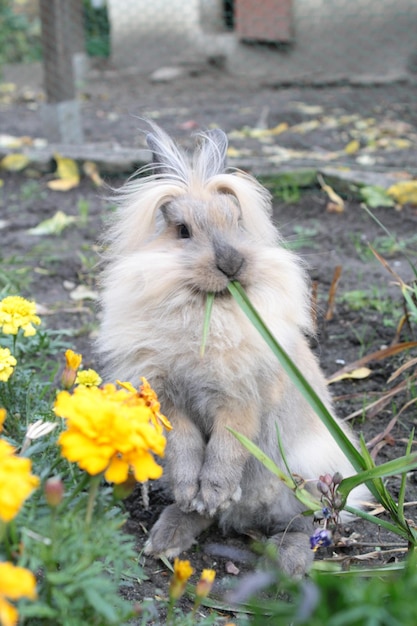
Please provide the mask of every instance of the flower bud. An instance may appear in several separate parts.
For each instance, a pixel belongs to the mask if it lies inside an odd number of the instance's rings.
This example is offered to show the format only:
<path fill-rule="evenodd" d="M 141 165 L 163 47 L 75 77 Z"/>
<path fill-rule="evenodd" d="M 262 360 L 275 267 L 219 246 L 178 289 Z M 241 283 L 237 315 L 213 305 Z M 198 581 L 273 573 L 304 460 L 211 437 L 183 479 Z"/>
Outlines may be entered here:
<path fill-rule="evenodd" d="M 81 364 L 82 360 L 82 355 L 73 352 L 72 350 L 68 349 L 65 353 L 65 357 L 66 363 L 61 379 L 61 383 L 63 388 L 67 390 L 71 389 L 75 382 L 78 370 Z"/>
<path fill-rule="evenodd" d="M 325 484 L 329 486 L 332 484 L 333 480 L 332 476 L 328 473 L 324 475 L 319 477 L 320 481 L 324 482 Z"/>
<path fill-rule="evenodd" d="M 191 565 L 189 561 L 183 561 L 177 558 L 176 558 L 174 562 L 174 574 L 171 580 L 169 591 L 169 596 L 171 600 L 178 600 L 182 596 L 185 591 L 187 582 L 188 580 L 194 572 L 194 570 Z"/>
<path fill-rule="evenodd" d="M 343 478 L 342 474 L 340 472 L 336 472 L 333 476 L 333 481 L 334 485 L 338 485 L 342 482 Z"/>
<path fill-rule="evenodd" d="M 51 508 L 56 508 L 61 502 L 63 498 L 64 494 L 64 484 L 59 476 L 55 476 L 50 478 L 46 480 L 44 488 L 44 492 L 46 500 L 48 504 Z"/>
<path fill-rule="evenodd" d="M 210 592 L 213 585 L 216 574 L 215 570 L 209 569 L 204 569 L 198 582 L 196 586 L 196 596 L 199 598 L 206 598 Z"/>
<path fill-rule="evenodd" d="M 326 483 L 321 480 L 319 480 L 317 484 L 317 487 L 318 491 L 324 495 L 328 494 L 329 490 L 329 489 Z"/>

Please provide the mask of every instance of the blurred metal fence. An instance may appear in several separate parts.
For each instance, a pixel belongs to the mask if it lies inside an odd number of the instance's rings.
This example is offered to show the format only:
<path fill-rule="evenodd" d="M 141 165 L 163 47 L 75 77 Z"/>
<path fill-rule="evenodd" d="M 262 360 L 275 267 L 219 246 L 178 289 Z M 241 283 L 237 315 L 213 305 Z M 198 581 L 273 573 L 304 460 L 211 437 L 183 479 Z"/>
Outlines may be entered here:
<path fill-rule="evenodd" d="M 82 118 L 91 76 L 106 81 L 109 76 L 126 76 L 124 88 L 119 81 L 117 88 L 130 90 L 134 81 L 145 90 L 153 83 L 171 81 L 173 94 L 177 77 L 201 73 L 203 68 L 215 68 L 229 78 L 230 90 L 235 80 L 246 80 L 248 86 L 263 83 L 271 86 L 316 85 L 412 83 L 417 76 L 417 0 L 152 0 L 0 0 L 0 88 L 2 133 L 32 134 L 40 131 L 31 114 L 39 108 L 45 135 L 69 143 L 86 141 Z M 189 102 L 198 101 L 198 81 L 189 94 Z M 17 121 L 11 115 L 25 101 Z"/>

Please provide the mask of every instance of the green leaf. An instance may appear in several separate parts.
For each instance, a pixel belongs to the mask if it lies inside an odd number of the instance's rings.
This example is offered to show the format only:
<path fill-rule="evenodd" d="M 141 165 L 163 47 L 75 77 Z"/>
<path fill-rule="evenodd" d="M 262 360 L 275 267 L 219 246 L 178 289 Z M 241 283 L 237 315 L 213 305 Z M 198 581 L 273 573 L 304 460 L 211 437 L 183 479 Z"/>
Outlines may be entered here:
<path fill-rule="evenodd" d="M 361 455 L 333 417 L 327 408 L 297 367 L 269 330 L 252 304 L 238 281 L 233 281 L 229 283 L 228 288 L 235 300 L 261 335 L 277 357 L 281 365 L 298 390 L 302 394 L 325 424 L 339 446 L 357 470 L 361 470 L 367 468 Z"/>
<path fill-rule="evenodd" d="M 96 589 L 90 585 L 87 585 L 84 590 L 85 595 L 91 606 L 101 615 L 111 622 L 116 623 L 118 616 L 113 606 L 110 605 Z"/>
<path fill-rule="evenodd" d="M 375 186 L 365 186 L 360 188 L 360 194 L 362 199 L 366 204 L 369 208 L 386 207 L 392 207 L 396 205 L 392 198 L 388 195 L 386 191 L 383 187 Z"/>
<path fill-rule="evenodd" d="M 347 497 L 351 490 L 361 484 L 374 479 L 405 473 L 417 469 L 417 453 L 409 455 L 403 456 L 375 467 L 359 472 L 353 476 L 345 479 L 339 484 L 338 491 L 345 497 Z"/>
<path fill-rule="evenodd" d="M 214 299 L 214 293 L 207 293 L 206 302 L 204 323 L 202 341 L 200 349 L 200 356 L 203 357 L 205 352 L 205 348 L 207 340 L 212 310 Z"/>
<path fill-rule="evenodd" d="M 364 511 L 355 507 L 349 505 L 345 505 L 344 510 L 353 515 L 360 518 L 384 528 L 389 531 L 402 537 L 407 540 L 411 539 L 409 533 L 406 528 L 401 527 L 399 524 L 394 524 L 383 519 L 379 518 Z"/>
<path fill-rule="evenodd" d="M 66 215 L 63 211 L 59 210 L 55 214 L 54 216 L 45 220 L 41 222 L 36 226 L 28 230 L 28 233 L 31 235 L 43 236 L 44 235 L 60 235 L 64 229 L 76 222 L 76 218 L 74 216 L 70 216 Z"/>
<path fill-rule="evenodd" d="M 320 501 L 318 500 L 304 488 L 298 486 L 292 477 L 287 475 L 255 444 L 245 436 L 230 428 L 228 429 L 256 459 L 257 459 L 272 473 L 276 476 L 292 491 L 299 501 L 303 503 L 309 510 L 316 511 L 322 508 Z"/>
<path fill-rule="evenodd" d="M 401 483 L 398 498 L 398 513 L 404 520 L 404 509 L 405 495 L 407 483 L 407 475 L 405 471 L 401 477 Z M 412 428 L 408 441 L 406 449 L 406 455 L 410 455 L 411 453 L 415 430 Z"/>

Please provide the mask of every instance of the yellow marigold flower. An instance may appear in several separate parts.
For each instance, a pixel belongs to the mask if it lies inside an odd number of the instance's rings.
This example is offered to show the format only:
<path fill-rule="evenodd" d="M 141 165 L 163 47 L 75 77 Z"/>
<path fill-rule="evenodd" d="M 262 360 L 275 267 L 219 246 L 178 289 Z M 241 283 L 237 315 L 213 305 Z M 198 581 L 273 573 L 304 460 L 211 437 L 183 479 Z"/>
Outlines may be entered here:
<path fill-rule="evenodd" d="M 24 502 L 39 484 L 39 478 L 31 474 L 31 461 L 27 458 L 19 457 L 14 454 L 14 448 L 4 440 L 0 440 L 0 517 L 4 522 L 8 522 L 16 516 Z"/>
<path fill-rule="evenodd" d="M 181 560 L 177 557 L 174 562 L 174 576 L 180 580 L 187 582 L 188 580 L 194 572 L 193 568 L 188 560 Z"/>
<path fill-rule="evenodd" d="M 196 588 L 196 597 L 203 598 L 207 597 L 210 592 L 213 585 L 216 574 L 215 570 L 211 569 L 204 569 L 201 574 L 200 580 L 198 582 Z"/>
<path fill-rule="evenodd" d="M 65 352 L 66 365 L 69 369 L 78 370 L 81 364 L 82 360 L 82 355 L 74 352 L 73 350 L 69 349 Z"/>
<path fill-rule="evenodd" d="M 65 357 L 66 363 L 61 379 L 61 383 L 64 389 L 69 389 L 74 385 L 77 375 L 77 373 L 82 361 L 82 355 L 74 352 L 69 348 L 65 353 Z"/>
<path fill-rule="evenodd" d="M 174 573 L 170 583 L 169 594 L 171 600 L 176 600 L 180 598 L 183 594 L 185 590 L 187 582 L 191 576 L 195 572 L 188 560 L 181 560 L 176 558 L 174 562 Z"/>
<path fill-rule="evenodd" d="M 5 382 L 9 379 L 13 372 L 17 362 L 14 356 L 13 356 L 8 348 L 0 348 L 0 381 Z"/>
<path fill-rule="evenodd" d="M 1 433 L 3 429 L 3 425 L 7 414 L 6 409 L 2 408 L 0 408 L 0 433 Z"/>
<path fill-rule="evenodd" d="M 102 379 L 97 372 L 93 369 L 85 369 L 87 370 L 82 370 L 78 372 L 75 380 L 75 384 L 79 385 L 83 385 L 89 387 L 94 386 L 98 386 L 102 383 Z"/>
<path fill-rule="evenodd" d="M 120 386 L 129 391 L 138 398 L 142 400 L 144 404 L 151 409 L 153 416 L 153 422 L 158 431 L 163 432 L 163 427 L 168 431 L 172 430 L 172 426 L 168 419 L 160 412 L 160 404 L 158 400 L 156 392 L 151 387 L 145 377 L 141 377 L 141 381 L 142 383 L 138 392 L 131 383 L 127 382 L 116 381 Z"/>
<path fill-rule="evenodd" d="M 130 392 L 124 389 L 117 389 L 112 383 L 100 387 L 87 387 L 83 385 L 76 387 L 71 395 L 68 391 L 59 392 L 54 407 L 55 414 L 66 419 L 67 430 L 60 435 L 58 442 L 61 447 L 62 455 L 70 461 L 78 463 L 79 467 L 94 476 L 105 471 L 106 480 L 118 484 L 125 482 L 131 469 L 138 482 L 159 478 L 162 474 L 162 469 L 156 462 L 152 453 L 163 456 L 166 443 L 165 437 L 154 428 L 152 421 L 152 411 Z"/>
<path fill-rule="evenodd" d="M 9 562 L 0 562 L 0 624 L 3 626 L 15 626 L 18 621 L 18 613 L 15 607 L 10 604 L 7 600 L 18 600 L 19 598 L 26 597 L 32 600 L 36 599 L 36 579 L 32 572 L 24 568 L 16 566 Z"/>
<path fill-rule="evenodd" d="M 2 327 L 3 333 L 16 335 L 20 327 L 24 332 L 24 336 L 31 336 L 36 334 L 36 330 L 32 324 L 38 325 L 42 322 L 36 314 L 36 306 L 35 302 L 26 299 L 20 296 L 9 296 L 0 301 L 0 326 Z"/>

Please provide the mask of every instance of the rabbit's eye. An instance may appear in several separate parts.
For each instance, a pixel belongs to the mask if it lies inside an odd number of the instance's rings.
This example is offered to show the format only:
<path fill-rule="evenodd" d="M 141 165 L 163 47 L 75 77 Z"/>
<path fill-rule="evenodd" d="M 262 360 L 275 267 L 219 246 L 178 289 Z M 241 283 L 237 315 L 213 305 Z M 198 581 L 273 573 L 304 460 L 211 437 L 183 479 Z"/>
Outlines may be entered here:
<path fill-rule="evenodd" d="M 177 228 L 178 236 L 181 239 L 187 239 L 191 237 L 190 232 L 186 225 L 184 224 L 179 224 Z"/>

